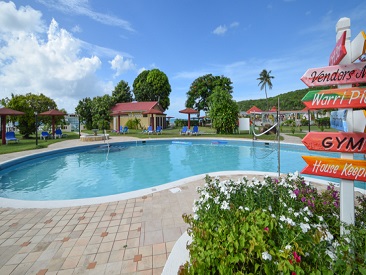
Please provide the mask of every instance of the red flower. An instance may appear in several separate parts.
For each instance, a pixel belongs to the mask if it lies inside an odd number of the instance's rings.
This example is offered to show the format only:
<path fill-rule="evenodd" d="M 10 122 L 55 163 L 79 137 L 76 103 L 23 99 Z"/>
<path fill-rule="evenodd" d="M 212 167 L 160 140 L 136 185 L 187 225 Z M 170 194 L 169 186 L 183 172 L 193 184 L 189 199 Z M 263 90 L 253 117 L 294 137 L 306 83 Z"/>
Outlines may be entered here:
<path fill-rule="evenodd" d="M 294 250 L 293 254 L 295 259 L 297 263 L 301 262 L 301 256 L 299 256 Z"/>
<path fill-rule="evenodd" d="M 263 229 L 268 232 L 270 230 L 268 229 L 270 228 L 266 227 Z"/>

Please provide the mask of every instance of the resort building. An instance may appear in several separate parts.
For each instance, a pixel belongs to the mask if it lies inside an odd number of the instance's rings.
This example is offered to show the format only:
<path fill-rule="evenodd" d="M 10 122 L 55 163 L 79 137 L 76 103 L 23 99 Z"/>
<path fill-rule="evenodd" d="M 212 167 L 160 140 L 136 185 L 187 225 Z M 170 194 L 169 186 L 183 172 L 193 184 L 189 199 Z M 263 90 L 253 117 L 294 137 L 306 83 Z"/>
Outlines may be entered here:
<path fill-rule="evenodd" d="M 138 119 L 143 129 L 147 129 L 150 125 L 154 131 L 158 125 L 165 129 L 167 125 L 166 119 L 166 114 L 164 114 L 164 110 L 157 101 L 146 102 L 142 102 L 132 101 L 134 102 L 118 103 L 111 108 L 113 119 L 111 125 L 111 129 L 118 131 L 120 130 L 120 127 L 125 126 L 128 121 L 131 120 Z"/>

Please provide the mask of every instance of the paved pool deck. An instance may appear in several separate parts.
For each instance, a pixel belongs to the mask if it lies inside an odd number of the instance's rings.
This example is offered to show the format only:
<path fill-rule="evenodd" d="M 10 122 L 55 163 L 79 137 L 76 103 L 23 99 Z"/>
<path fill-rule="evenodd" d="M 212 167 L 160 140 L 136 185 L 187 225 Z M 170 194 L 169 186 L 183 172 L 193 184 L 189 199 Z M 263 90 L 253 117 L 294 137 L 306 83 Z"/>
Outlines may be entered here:
<path fill-rule="evenodd" d="M 193 200 L 197 198 L 196 187 L 205 183 L 203 175 L 178 186 L 137 197 L 105 203 L 69 207 L 53 208 L 50 201 L 50 208 L 26 208 L 6 207 L 0 208 L 0 275 L 17 274 L 21 275 L 28 274 L 127 274 L 161 274 L 175 243 L 188 227 L 182 220 L 182 213 L 192 213 Z M 44 151 L 85 145 L 94 143 L 82 142 L 78 140 L 69 140 L 50 145 L 49 148 L 4 155 L 0 155 L 0 163 L 12 159 Z M 112 137 L 109 142 L 131 141 L 136 139 L 126 136 Z M 293 143 L 301 143 L 300 138 L 285 136 L 284 142 Z M 239 178 L 244 174 L 221 177 Z"/>

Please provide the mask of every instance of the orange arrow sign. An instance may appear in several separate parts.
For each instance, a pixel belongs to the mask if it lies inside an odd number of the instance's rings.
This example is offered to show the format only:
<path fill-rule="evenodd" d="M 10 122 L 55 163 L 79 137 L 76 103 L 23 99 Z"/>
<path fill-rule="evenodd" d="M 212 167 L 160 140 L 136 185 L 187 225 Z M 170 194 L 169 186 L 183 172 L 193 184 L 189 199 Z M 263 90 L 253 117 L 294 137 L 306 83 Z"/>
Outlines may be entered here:
<path fill-rule="evenodd" d="M 344 65 L 340 65 L 318 68 L 308 69 L 305 73 L 300 79 L 309 87 L 322 86 L 329 86 L 343 84 L 363 83 L 366 82 L 366 62 L 361 62 Z"/>
<path fill-rule="evenodd" d="M 362 153 L 366 154 L 366 134 L 360 133 L 331 132 L 310 132 L 303 138 L 302 143 L 310 150 L 336 152 Z"/>
<path fill-rule="evenodd" d="M 305 174 L 309 174 L 313 175 L 322 176 L 352 180 L 366 181 L 366 161 L 362 160 L 343 159 L 333 158 L 329 158 L 317 156 L 301 156 L 306 161 L 307 165 L 302 171 L 301 173 Z"/>

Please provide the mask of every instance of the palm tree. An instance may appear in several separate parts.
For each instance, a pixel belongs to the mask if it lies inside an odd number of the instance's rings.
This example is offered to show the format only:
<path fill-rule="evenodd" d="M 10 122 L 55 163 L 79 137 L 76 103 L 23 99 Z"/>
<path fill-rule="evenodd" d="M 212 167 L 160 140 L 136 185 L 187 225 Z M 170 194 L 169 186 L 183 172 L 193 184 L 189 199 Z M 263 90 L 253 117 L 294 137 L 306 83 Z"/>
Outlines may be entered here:
<path fill-rule="evenodd" d="M 267 93 L 266 89 L 268 84 L 269 89 L 272 89 L 272 85 L 273 87 L 271 80 L 272 78 L 273 80 L 274 76 L 270 76 L 271 71 L 266 72 L 268 71 L 266 69 L 262 69 L 264 70 L 260 73 L 260 77 L 256 79 L 260 81 L 258 85 L 261 85 L 260 88 L 262 91 L 264 87 L 265 88 L 265 92 L 267 105 L 267 110 L 269 110 L 268 101 Z"/>

